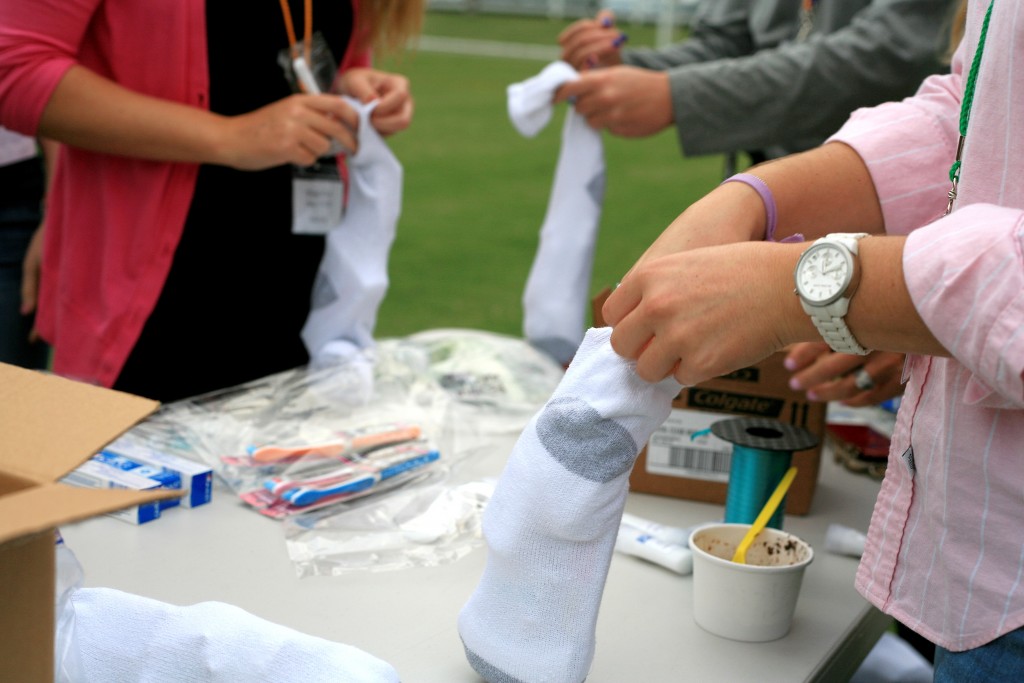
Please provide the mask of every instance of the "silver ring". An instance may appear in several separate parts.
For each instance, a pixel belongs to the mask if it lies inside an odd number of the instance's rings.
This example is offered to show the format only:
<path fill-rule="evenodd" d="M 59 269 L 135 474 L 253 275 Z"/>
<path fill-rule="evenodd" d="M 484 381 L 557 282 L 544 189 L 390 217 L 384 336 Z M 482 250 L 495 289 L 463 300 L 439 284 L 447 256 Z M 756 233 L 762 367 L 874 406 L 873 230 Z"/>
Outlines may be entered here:
<path fill-rule="evenodd" d="M 868 391 L 875 388 L 875 382 L 865 368 L 861 367 L 856 372 L 854 375 L 854 381 L 856 388 L 862 391 Z"/>

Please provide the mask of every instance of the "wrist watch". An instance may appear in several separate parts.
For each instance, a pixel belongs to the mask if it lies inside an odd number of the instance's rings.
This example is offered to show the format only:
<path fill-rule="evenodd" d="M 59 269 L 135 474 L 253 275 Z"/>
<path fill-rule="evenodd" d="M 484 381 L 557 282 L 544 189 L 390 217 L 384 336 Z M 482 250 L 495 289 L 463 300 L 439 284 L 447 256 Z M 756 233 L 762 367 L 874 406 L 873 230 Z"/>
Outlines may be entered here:
<path fill-rule="evenodd" d="M 794 271 L 796 290 L 802 305 L 829 346 L 836 352 L 863 355 L 870 353 L 855 340 L 844 319 L 852 296 L 859 285 L 860 271 L 857 258 L 858 241 L 868 233 L 833 233 L 817 240 L 801 255 Z"/>

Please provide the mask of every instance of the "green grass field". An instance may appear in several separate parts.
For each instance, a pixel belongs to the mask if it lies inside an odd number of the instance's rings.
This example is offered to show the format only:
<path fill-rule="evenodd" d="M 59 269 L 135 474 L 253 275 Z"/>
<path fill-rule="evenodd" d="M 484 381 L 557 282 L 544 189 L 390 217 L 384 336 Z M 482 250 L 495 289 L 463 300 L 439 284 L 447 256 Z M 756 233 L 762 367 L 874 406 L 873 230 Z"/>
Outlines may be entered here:
<path fill-rule="evenodd" d="M 428 328 L 459 327 L 521 335 L 521 294 L 534 255 L 557 160 L 564 107 L 560 107 L 546 129 L 534 139 L 522 138 L 513 128 L 506 114 L 506 86 L 538 74 L 545 61 L 445 54 L 423 51 L 380 62 L 379 66 L 404 73 L 410 78 L 417 108 L 413 127 L 388 141 L 405 170 L 403 208 L 390 263 L 390 288 L 379 314 L 377 337 L 401 336 Z M 682 159 L 673 130 L 651 138 L 627 140 L 605 135 L 607 188 L 592 282 L 592 294 L 615 283 L 656 236 L 683 209 L 714 186 L 721 177 L 721 157 Z M 558 33 L 568 23 L 539 18 L 429 13 L 424 35 L 508 41 L 555 46 Z M 654 40 L 652 27 L 627 27 L 634 44 Z"/>

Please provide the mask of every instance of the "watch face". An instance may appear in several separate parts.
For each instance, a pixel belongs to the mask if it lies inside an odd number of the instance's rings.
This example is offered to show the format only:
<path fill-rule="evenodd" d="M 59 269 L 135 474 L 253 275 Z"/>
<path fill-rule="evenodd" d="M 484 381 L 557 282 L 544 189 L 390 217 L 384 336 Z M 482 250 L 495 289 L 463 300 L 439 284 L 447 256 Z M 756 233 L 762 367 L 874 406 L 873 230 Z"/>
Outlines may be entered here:
<path fill-rule="evenodd" d="M 809 303 L 817 305 L 827 305 L 842 295 L 852 277 L 852 260 L 847 252 L 834 244 L 822 243 L 811 247 L 801 256 L 796 269 L 796 286 L 799 293 Z"/>

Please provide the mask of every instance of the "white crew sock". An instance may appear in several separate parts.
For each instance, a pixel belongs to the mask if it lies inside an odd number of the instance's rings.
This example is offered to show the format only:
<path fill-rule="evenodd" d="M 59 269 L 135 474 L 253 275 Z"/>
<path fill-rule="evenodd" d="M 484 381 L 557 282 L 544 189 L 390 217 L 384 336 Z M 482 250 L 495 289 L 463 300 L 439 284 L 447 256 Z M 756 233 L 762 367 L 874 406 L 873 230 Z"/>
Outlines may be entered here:
<path fill-rule="evenodd" d="M 562 129 L 562 143 L 546 214 L 540 233 L 540 240 L 523 295 L 524 319 L 524 335 L 529 342 L 564 364 L 570 361 L 584 334 L 594 253 L 605 190 L 605 167 L 600 133 L 589 126 L 584 117 L 569 109 Z M 533 78 L 508 87 L 508 111 L 514 125 L 524 136 L 531 137 L 537 134 L 551 118 L 553 93 L 561 84 L 579 77 L 577 72 L 565 62 L 555 61 Z"/>
<path fill-rule="evenodd" d="M 325 248 L 312 295 L 311 310 L 303 329 L 302 336 L 314 366 L 352 357 L 360 350 L 370 349 L 374 344 L 373 335 L 378 311 L 389 284 L 387 271 L 389 252 L 395 237 L 402 199 L 403 168 L 369 120 L 376 103 L 364 104 L 346 97 L 347 101 L 359 112 L 358 152 L 348 157 L 349 181 L 347 206 L 340 224 L 327 233 Z"/>
<path fill-rule="evenodd" d="M 484 514 L 484 533 L 488 546 L 487 563 L 480 583 L 459 615 L 458 628 L 471 666 L 489 683 L 576 683 L 585 679 L 594 655 L 596 618 L 627 494 L 629 475 L 637 455 L 654 430 L 665 421 L 681 386 L 671 379 L 650 385 L 635 374 L 635 364 L 618 356 L 609 345 L 610 328 L 589 329 L 569 369 L 547 404 L 531 420 L 516 443 Z"/>
<path fill-rule="evenodd" d="M 235 606 L 210 601 L 183 608 L 108 588 L 81 588 L 72 594 L 75 617 L 74 635 L 84 670 L 80 683 L 106 683 L 132 681 L 151 683 L 232 683 L 245 682 L 302 683 L 399 683 L 398 674 L 389 664 L 354 647 L 311 636 L 259 618 Z"/>

